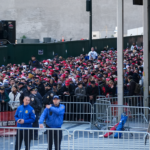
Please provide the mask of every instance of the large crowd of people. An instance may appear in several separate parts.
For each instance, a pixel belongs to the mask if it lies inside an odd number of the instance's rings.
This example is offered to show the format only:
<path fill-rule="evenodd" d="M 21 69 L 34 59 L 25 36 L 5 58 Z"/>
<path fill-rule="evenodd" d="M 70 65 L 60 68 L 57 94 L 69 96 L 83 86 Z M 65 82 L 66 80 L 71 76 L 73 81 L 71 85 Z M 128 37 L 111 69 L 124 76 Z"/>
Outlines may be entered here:
<path fill-rule="evenodd" d="M 32 56 L 28 64 L 22 63 L 21 65 L 13 64 L 9 64 L 6 66 L 2 65 L 0 69 L 0 102 L 3 103 L 10 101 L 20 101 L 21 105 L 24 97 L 25 96 L 30 96 L 32 100 L 35 96 L 43 104 L 48 104 L 52 102 L 53 95 L 70 96 L 75 95 L 77 99 L 81 98 L 86 95 L 90 102 L 94 102 L 95 96 L 100 95 L 112 97 L 117 95 L 117 68 L 117 51 L 112 48 L 109 51 L 105 48 L 99 55 L 92 47 L 89 54 L 82 54 L 76 58 L 71 56 L 66 59 L 64 59 L 56 53 L 54 58 L 45 60 L 41 62 L 37 61 L 35 56 Z M 133 43 L 130 50 L 129 48 L 124 50 L 124 95 L 130 96 L 137 95 L 142 95 L 143 93 L 143 47 L 138 47 Z M 141 88 L 139 92 L 135 92 L 136 86 Z M 16 104 L 10 108 L 14 109 L 19 106 Z"/>
<path fill-rule="evenodd" d="M 13 64 L 9 64 L 6 66 L 2 65 L 0 69 L 0 102 L 3 103 L 11 101 L 19 100 L 22 105 L 23 96 L 29 96 L 33 97 L 34 93 L 43 104 L 51 103 L 51 99 L 55 94 L 63 96 L 71 96 L 75 95 L 77 98 L 81 98 L 86 95 L 90 99 L 88 100 L 94 101 L 96 95 L 102 95 L 108 97 L 112 97 L 117 95 L 117 68 L 117 51 L 112 48 L 109 51 L 105 48 L 99 55 L 92 47 L 89 54 L 82 54 L 76 58 L 71 56 L 66 59 L 64 59 L 56 53 L 54 58 L 45 60 L 41 62 L 37 61 L 35 56 L 32 56 L 28 64 L 22 63 L 21 65 Z M 138 47 L 133 43 L 130 49 L 128 48 L 124 50 L 124 95 L 129 96 L 138 95 L 142 95 L 143 93 L 143 47 Z M 140 91 L 138 93 L 135 91 L 136 87 L 140 87 Z M 14 109 L 18 106 L 16 105 L 11 107 Z"/>

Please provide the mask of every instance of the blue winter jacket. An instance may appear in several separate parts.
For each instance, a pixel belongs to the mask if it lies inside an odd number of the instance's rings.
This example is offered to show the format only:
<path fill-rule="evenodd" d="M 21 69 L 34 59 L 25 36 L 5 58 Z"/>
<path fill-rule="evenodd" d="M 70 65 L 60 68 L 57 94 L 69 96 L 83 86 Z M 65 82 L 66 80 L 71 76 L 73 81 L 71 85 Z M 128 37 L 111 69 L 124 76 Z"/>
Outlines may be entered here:
<path fill-rule="evenodd" d="M 35 120 L 35 113 L 33 108 L 29 105 L 23 106 L 25 105 L 22 105 L 18 107 L 16 113 L 15 114 L 15 118 L 16 122 L 20 119 L 24 119 L 24 124 L 21 124 L 17 123 L 17 127 L 30 127 L 28 128 L 32 127 L 32 124 Z"/>
<path fill-rule="evenodd" d="M 54 105 L 51 105 L 53 106 L 49 109 L 45 108 L 45 109 L 40 118 L 39 123 L 42 124 L 43 124 L 43 123 L 46 118 L 46 125 L 51 128 L 61 128 L 61 127 L 63 123 L 63 119 L 65 111 L 65 106 L 61 104 L 58 106 L 58 107 Z"/>

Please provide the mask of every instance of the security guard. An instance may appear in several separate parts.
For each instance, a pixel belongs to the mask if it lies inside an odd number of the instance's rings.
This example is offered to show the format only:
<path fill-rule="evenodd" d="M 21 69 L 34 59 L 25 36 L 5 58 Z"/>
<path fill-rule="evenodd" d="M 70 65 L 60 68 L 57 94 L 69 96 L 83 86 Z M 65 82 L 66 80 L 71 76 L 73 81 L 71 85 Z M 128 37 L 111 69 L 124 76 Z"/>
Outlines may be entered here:
<path fill-rule="evenodd" d="M 35 111 L 36 119 L 34 123 L 33 122 L 33 127 L 39 127 L 38 121 L 39 117 L 39 114 L 42 108 L 42 106 L 39 99 L 36 95 L 37 90 L 33 84 L 30 90 L 30 96 L 29 96 L 31 100 L 30 105 L 31 106 L 33 107 Z M 31 137 L 35 140 L 38 140 L 38 132 L 36 129 L 34 132 L 34 137 Z"/>
<path fill-rule="evenodd" d="M 60 101 L 59 96 L 55 95 L 53 98 L 53 105 L 47 105 L 39 120 L 40 128 L 44 128 L 43 123 L 46 118 L 46 127 L 49 128 L 61 128 L 62 124 L 63 124 L 63 120 L 65 111 L 65 106 L 61 104 L 60 105 Z M 48 150 L 52 150 L 53 140 L 54 138 L 55 150 L 60 150 L 60 148 L 62 137 L 62 130 L 57 130 L 51 131 L 53 130 L 49 130 L 47 131 L 48 141 Z"/>
<path fill-rule="evenodd" d="M 51 85 L 49 83 L 45 83 L 45 91 L 47 91 L 43 98 L 43 105 L 45 106 L 51 104 L 53 104 L 53 96 L 56 94 L 52 91 L 54 90 L 51 90 Z"/>
<path fill-rule="evenodd" d="M 15 119 L 17 123 L 17 127 L 24 128 L 28 127 L 29 128 L 33 127 L 32 126 L 32 124 L 35 120 L 35 116 L 34 109 L 29 105 L 30 101 L 30 98 L 29 97 L 25 97 L 23 100 L 23 105 L 19 106 L 16 111 L 15 115 Z M 25 130 L 19 129 L 18 131 L 17 129 L 16 141 L 15 146 L 15 150 L 20 150 L 23 139 L 24 139 L 25 146 L 26 146 L 25 150 L 30 150 L 30 140 L 31 142 L 30 135 L 30 130 Z"/>

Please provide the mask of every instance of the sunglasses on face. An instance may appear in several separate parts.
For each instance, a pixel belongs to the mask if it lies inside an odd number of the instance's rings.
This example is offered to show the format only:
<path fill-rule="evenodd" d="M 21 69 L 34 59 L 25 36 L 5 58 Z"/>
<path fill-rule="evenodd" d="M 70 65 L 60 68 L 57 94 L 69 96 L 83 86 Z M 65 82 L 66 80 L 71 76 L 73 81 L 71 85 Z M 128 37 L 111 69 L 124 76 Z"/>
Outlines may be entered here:
<path fill-rule="evenodd" d="M 35 80 L 35 82 L 39 82 L 39 80 Z"/>

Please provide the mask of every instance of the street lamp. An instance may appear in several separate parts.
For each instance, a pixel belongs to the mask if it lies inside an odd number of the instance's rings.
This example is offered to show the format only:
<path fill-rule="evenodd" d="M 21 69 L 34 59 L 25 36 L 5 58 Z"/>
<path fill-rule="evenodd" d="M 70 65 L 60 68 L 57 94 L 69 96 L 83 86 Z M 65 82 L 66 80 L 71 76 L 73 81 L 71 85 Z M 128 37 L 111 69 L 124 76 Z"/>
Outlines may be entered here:
<path fill-rule="evenodd" d="M 86 0 L 86 11 L 90 12 L 89 13 L 89 52 L 91 50 L 92 44 L 92 0 Z"/>

